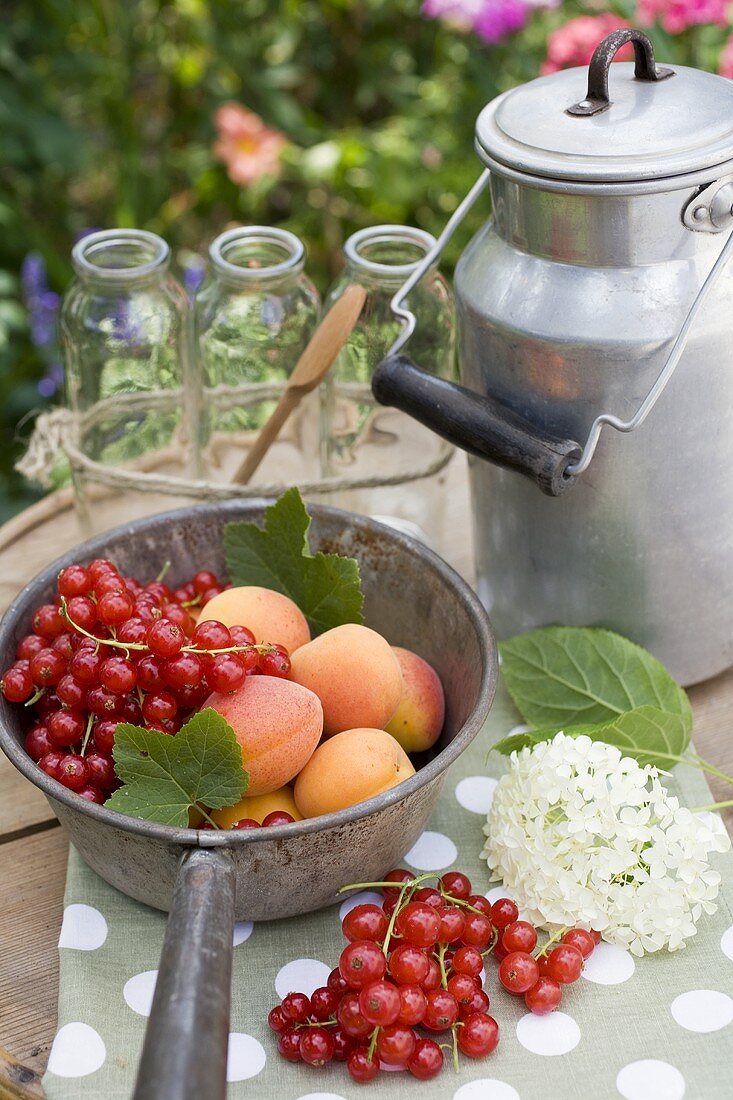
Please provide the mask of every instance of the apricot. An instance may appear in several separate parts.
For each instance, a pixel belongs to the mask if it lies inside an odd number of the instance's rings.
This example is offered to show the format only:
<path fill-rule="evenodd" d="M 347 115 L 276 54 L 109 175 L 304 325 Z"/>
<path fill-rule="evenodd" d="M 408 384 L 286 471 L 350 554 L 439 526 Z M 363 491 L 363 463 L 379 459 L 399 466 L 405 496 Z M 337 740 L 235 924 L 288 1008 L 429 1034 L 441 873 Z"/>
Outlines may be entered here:
<path fill-rule="evenodd" d="M 316 748 L 322 734 L 323 714 L 320 701 L 311 690 L 290 681 L 270 676 L 249 676 L 238 690 L 229 694 L 213 693 L 203 705 L 217 710 L 233 728 L 242 751 L 243 764 L 249 775 L 248 798 L 273 792 L 285 785 L 302 769 Z"/>
<path fill-rule="evenodd" d="M 415 773 L 415 769 L 403 749 L 393 737 L 382 729 L 370 728 L 355 728 L 338 733 L 320 745 L 298 776 L 294 790 L 296 806 L 304 817 L 314 817 L 349 807 L 392 788 Z"/>
<path fill-rule="evenodd" d="M 375 631 L 357 624 L 347 624 L 331 629 L 291 654 L 291 679 L 315 692 L 322 702 L 324 715 L 324 733 L 326 737 L 354 728 L 384 728 L 396 710 L 402 694 L 402 677 L 398 660 L 387 641 Z"/>
<path fill-rule="evenodd" d="M 442 730 L 445 713 L 445 702 L 442 684 L 435 670 L 421 657 L 409 650 L 398 647 L 392 647 L 402 671 L 403 683 L 403 692 L 396 711 L 385 728 L 408 753 L 423 751 L 431 747 L 437 740 Z"/>
<path fill-rule="evenodd" d="M 247 627 L 255 634 L 257 643 L 275 642 L 286 647 L 289 653 L 311 641 L 309 626 L 302 612 L 290 598 L 276 591 L 256 586 L 243 586 L 228 589 L 209 600 L 201 611 L 198 622 L 215 619 L 227 626 L 240 625 Z"/>
<path fill-rule="evenodd" d="M 243 798 L 236 805 L 213 811 L 209 814 L 220 828 L 227 829 L 242 819 L 251 818 L 261 824 L 267 815 L 275 811 L 283 811 L 288 813 L 296 820 L 301 820 L 302 816 L 298 810 L 294 800 L 293 791 L 290 786 L 284 786 L 270 793 Z"/>

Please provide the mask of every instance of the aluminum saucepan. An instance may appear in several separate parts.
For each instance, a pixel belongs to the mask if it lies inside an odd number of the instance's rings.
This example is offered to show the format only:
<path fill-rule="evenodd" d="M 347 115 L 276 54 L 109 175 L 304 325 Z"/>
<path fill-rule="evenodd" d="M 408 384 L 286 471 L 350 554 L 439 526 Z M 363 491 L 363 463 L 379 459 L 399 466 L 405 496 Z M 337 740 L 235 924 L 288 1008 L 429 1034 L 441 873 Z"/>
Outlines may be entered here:
<path fill-rule="evenodd" d="M 421 544 L 377 522 L 326 507 L 312 506 L 311 549 L 346 554 L 359 560 L 365 599 L 365 621 L 393 643 L 417 651 L 437 669 L 446 693 L 446 719 L 441 741 L 430 756 L 416 762 L 418 773 L 397 787 L 350 808 L 293 824 L 250 831 L 195 831 L 141 821 L 85 801 L 45 774 L 23 751 L 24 712 L 0 697 L 0 745 L 17 769 L 41 790 L 84 861 L 109 883 L 136 900 L 170 912 L 155 993 L 134 1093 L 136 1100 L 216 1100 L 225 1096 L 232 956 L 232 930 L 235 919 L 264 920 L 290 916 L 333 904 L 344 882 L 378 880 L 399 861 L 421 833 L 437 801 L 448 768 L 476 736 L 491 707 L 497 679 L 497 650 L 487 615 L 471 588 L 441 559 Z M 33 609 L 53 596 L 58 571 L 73 562 L 109 557 L 123 572 L 148 581 L 169 560 L 168 579 L 175 587 L 203 567 L 226 575 L 221 537 L 224 524 L 233 520 L 262 521 L 266 501 L 208 504 L 158 515 L 121 526 L 91 540 L 54 562 L 24 588 L 0 622 L 0 669 L 12 663 L 18 640 L 29 631 Z"/>

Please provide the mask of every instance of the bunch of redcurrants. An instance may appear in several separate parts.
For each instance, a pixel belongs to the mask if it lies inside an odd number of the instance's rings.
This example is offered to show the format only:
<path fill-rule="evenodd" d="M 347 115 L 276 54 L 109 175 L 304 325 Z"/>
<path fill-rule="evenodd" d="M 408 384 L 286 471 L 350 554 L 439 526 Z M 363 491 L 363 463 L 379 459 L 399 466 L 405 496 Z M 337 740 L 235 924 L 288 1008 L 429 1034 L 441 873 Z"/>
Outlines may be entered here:
<path fill-rule="evenodd" d="M 333 1060 L 345 1062 L 351 1078 L 362 1083 L 374 1079 L 382 1068 L 406 1068 L 416 1078 L 427 1080 L 441 1072 L 446 1045 L 458 1069 L 459 1052 L 475 1059 L 490 1054 L 499 1042 L 499 1025 L 489 1013 L 490 1000 L 483 987 L 484 961 L 490 954 L 500 960 L 499 979 L 506 990 L 524 996 L 527 1007 L 538 1015 L 553 1011 L 561 1000 L 561 985 L 575 980 L 600 936 L 580 929 L 565 930 L 538 951 L 536 928 L 520 918 L 516 904 L 506 897 L 490 903 L 484 895 L 473 893 L 470 880 L 462 872 L 447 872 L 431 887 L 425 883 L 435 875 L 415 876 L 405 869 L 391 870 L 383 882 L 357 884 L 362 888 L 382 889 L 384 904 L 358 904 L 344 916 L 341 927 L 348 942 L 326 984 L 309 997 L 299 992 L 290 993 L 269 1013 L 268 1024 L 278 1035 L 278 1051 L 286 1060 L 320 1066 Z M 443 1045 L 430 1036 L 442 1034 L 451 1041 Z"/>
<path fill-rule="evenodd" d="M 15 661 L 3 675 L 0 688 L 7 701 L 26 705 L 31 721 L 25 737 L 25 749 L 45 772 L 82 797 L 101 804 L 118 783 L 112 753 L 117 723 L 128 722 L 174 735 L 212 692 L 232 692 L 241 686 L 248 675 L 261 674 L 286 678 L 290 669 L 289 653 L 280 645 L 257 645 L 254 634 L 244 626 L 227 626 L 213 619 L 196 624 L 196 612 L 225 588 L 213 572 L 204 569 L 174 591 L 162 579 L 146 584 L 123 574 L 107 559 L 96 559 L 87 565 L 73 564 L 60 571 L 55 599 L 37 608 L 32 617 L 32 631 L 18 641 Z"/>

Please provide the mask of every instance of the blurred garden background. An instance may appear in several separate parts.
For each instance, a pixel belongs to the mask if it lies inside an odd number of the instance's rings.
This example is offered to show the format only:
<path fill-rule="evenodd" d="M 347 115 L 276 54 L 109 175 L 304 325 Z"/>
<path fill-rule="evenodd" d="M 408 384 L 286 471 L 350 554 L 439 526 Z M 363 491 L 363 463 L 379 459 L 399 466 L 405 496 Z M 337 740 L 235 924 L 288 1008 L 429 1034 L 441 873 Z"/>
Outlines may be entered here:
<path fill-rule="evenodd" d="M 471 142 L 476 114 L 496 93 L 545 71 L 585 63 L 603 35 L 628 22 L 648 28 L 662 60 L 696 65 L 733 77 L 733 6 L 722 0 L 623 0 L 615 4 L 517 0 L 127 0 L 10 0 L 0 36 L 0 522 L 31 502 L 41 493 L 13 472 L 38 412 L 63 398 L 63 372 L 57 334 L 57 307 L 71 275 L 69 256 L 74 241 L 93 228 L 136 226 L 164 235 L 189 293 L 196 288 L 208 242 L 230 224 L 254 222 L 286 226 L 307 241 L 310 273 L 323 292 L 339 268 L 342 241 L 357 228 L 380 222 L 408 223 L 437 233 L 479 172 Z M 454 240 L 445 262 L 447 272 L 483 215 L 477 213 Z"/>

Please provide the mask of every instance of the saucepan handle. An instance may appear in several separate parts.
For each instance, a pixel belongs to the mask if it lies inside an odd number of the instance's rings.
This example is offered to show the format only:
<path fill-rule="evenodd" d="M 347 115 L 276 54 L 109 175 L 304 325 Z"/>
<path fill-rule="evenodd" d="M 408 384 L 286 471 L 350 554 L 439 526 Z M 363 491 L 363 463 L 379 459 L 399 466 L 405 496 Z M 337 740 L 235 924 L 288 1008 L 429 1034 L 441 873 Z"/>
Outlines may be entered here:
<path fill-rule="evenodd" d="M 420 369 L 406 355 L 390 355 L 378 365 L 372 379 L 372 389 L 375 399 L 381 404 L 398 408 L 463 450 L 497 464 L 520 472 L 535 482 L 546 495 L 559 496 L 572 486 L 575 480 L 568 472 L 568 467 L 580 458 L 582 448 L 572 440 L 554 438 L 539 431 L 504 405 Z"/>
<path fill-rule="evenodd" d="M 153 1002 L 137 1076 L 133 1100 L 225 1100 L 229 1025 L 235 892 L 234 863 L 228 850 L 189 849 L 181 856 L 165 937 Z"/>

